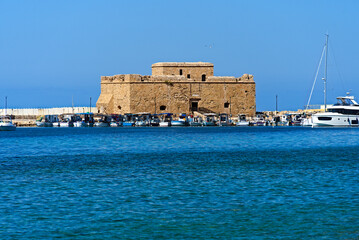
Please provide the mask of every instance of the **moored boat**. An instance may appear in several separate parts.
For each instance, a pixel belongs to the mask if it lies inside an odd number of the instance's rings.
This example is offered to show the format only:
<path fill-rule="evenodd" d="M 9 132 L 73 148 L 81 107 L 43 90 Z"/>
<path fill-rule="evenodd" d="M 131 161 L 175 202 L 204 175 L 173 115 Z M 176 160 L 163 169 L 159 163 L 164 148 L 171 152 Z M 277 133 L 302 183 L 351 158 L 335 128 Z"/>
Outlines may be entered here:
<path fill-rule="evenodd" d="M 359 127 L 359 104 L 355 101 L 353 96 L 346 96 L 344 97 L 337 97 L 338 102 L 332 106 L 327 108 L 327 112 L 321 113 L 317 113 L 312 116 L 312 126 L 315 127 L 325 126 L 342 127 Z"/>
<path fill-rule="evenodd" d="M 157 114 L 153 115 L 151 115 L 150 122 L 150 126 L 159 126 L 160 120 Z"/>
<path fill-rule="evenodd" d="M 61 127 L 73 127 L 74 125 L 74 115 L 72 114 L 65 114 L 60 116 L 61 119 L 59 125 Z"/>
<path fill-rule="evenodd" d="M 220 113 L 219 116 L 218 122 L 218 126 L 230 126 L 231 124 L 230 119 L 229 121 L 229 117 L 227 113 Z"/>
<path fill-rule="evenodd" d="M 94 118 L 95 122 L 94 125 L 96 127 L 110 127 L 111 117 L 107 115 L 101 114 L 97 114 Z"/>
<path fill-rule="evenodd" d="M 49 116 L 51 115 L 40 115 L 42 116 L 38 116 L 36 120 L 36 126 L 39 127 L 52 127 L 53 125 L 54 124 L 50 121 Z"/>
<path fill-rule="evenodd" d="M 193 116 L 190 116 L 188 120 L 189 121 L 189 125 L 192 126 L 203 126 L 203 119 L 201 117 L 195 116 L 197 117 Z"/>
<path fill-rule="evenodd" d="M 75 114 L 74 121 L 74 127 L 93 127 L 94 123 L 93 113 L 77 113 L 79 114 Z"/>
<path fill-rule="evenodd" d="M 178 118 L 178 120 L 171 120 L 171 126 L 187 126 L 188 124 L 187 118 L 186 114 L 182 113 L 181 113 Z"/>
<path fill-rule="evenodd" d="M 0 116 L 0 131 L 15 131 L 16 129 L 16 127 L 12 122 L 11 116 L 7 115 L 3 116 Z"/>
<path fill-rule="evenodd" d="M 172 113 L 164 113 L 159 115 L 163 116 L 162 117 L 162 119 L 159 124 L 159 127 L 169 127 L 171 126 L 172 118 Z"/>
<path fill-rule="evenodd" d="M 236 126 L 249 126 L 249 121 L 246 120 L 246 116 L 245 114 L 242 114 L 238 115 L 238 121 L 236 122 Z"/>
<path fill-rule="evenodd" d="M 150 113 L 138 113 L 136 118 L 135 125 L 136 126 L 142 126 L 140 127 L 146 126 L 150 126 L 150 115 L 151 117 Z"/>
<path fill-rule="evenodd" d="M 203 126 L 216 126 L 216 122 L 215 120 L 216 114 L 214 113 L 208 113 L 203 115 L 205 116 L 203 123 L 202 122 Z"/>
<path fill-rule="evenodd" d="M 125 127 L 135 126 L 135 121 L 136 115 L 130 114 L 126 114 L 123 116 L 122 125 Z"/>

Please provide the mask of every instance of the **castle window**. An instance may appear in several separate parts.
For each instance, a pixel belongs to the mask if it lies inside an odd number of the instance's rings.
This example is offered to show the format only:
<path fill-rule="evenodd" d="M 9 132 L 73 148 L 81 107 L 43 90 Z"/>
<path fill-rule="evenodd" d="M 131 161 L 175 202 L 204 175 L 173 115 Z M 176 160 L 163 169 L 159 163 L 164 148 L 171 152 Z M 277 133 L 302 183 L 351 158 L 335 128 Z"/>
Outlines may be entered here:
<path fill-rule="evenodd" d="M 229 108 L 229 104 L 230 105 L 227 101 L 225 104 L 224 102 L 224 108 Z"/>
<path fill-rule="evenodd" d="M 163 110 L 161 111 L 166 110 L 166 106 L 162 105 L 160 106 L 160 110 Z"/>
<path fill-rule="evenodd" d="M 202 76 L 202 81 L 206 81 L 206 75 L 204 73 Z"/>
<path fill-rule="evenodd" d="M 183 75 L 183 70 L 181 68 L 179 71 L 179 75 Z"/>
<path fill-rule="evenodd" d="M 187 78 L 190 79 L 190 74 L 187 74 Z"/>
<path fill-rule="evenodd" d="M 121 106 L 119 105 L 118 104 L 118 109 L 122 110 L 121 109 Z"/>

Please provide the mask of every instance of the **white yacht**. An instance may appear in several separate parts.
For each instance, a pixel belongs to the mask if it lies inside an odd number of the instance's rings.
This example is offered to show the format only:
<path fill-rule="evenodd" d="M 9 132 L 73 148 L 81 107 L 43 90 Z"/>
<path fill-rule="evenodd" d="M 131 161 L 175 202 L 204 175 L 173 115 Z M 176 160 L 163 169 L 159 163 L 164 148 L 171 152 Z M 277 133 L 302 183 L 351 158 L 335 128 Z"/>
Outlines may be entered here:
<path fill-rule="evenodd" d="M 327 108 L 327 112 L 314 114 L 312 117 L 312 127 L 325 126 L 339 126 L 337 127 L 346 126 L 359 126 L 358 122 L 359 118 L 359 104 L 355 101 L 353 96 L 347 96 L 343 97 L 337 97 L 338 103 L 332 106 Z"/>
<path fill-rule="evenodd" d="M 16 126 L 13 124 L 10 116 L 6 116 L 6 115 L 4 116 L 0 116 L 0 131 L 14 131 L 16 130 Z"/>

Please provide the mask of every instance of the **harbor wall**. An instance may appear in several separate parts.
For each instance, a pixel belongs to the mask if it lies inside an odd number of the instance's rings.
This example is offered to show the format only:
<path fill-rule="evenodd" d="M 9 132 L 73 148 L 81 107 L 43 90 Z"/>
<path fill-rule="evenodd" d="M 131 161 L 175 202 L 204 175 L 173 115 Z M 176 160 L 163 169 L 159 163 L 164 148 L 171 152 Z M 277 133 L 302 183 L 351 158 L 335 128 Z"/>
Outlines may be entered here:
<path fill-rule="evenodd" d="M 17 116 L 30 116 L 49 115 L 56 115 L 70 113 L 79 113 L 90 112 L 97 113 L 97 108 L 95 107 L 66 107 L 62 107 L 58 108 L 26 108 L 22 109 L 12 108 L 8 108 L 6 111 L 8 115 Z M 4 115 L 5 113 L 5 109 L 0 109 L 0 115 Z"/>

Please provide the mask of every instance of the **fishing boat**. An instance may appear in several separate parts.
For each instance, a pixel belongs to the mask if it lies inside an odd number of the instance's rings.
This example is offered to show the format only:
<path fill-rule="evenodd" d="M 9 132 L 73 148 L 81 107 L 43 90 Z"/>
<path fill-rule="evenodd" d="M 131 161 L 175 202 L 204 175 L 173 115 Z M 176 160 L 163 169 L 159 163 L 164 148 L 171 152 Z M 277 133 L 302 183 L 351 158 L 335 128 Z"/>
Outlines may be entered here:
<path fill-rule="evenodd" d="M 171 120 L 171 126 L 187 126 L 188 124 L 187 117 L 185 113 L 181 113 L 179 116 L 178 120 Z"/>
<path fill-rule="evenodd" d="M 122 116 L 117 114 L 112 114 L 111 117 L 110 127 L 118 127 L 122 126 L 122 120 L 121 122 Z"/>
<path fill-rule="evenodd" d="M 94 117 L 95 121 L 94 126 L 97 127 L 110 127 L 111 117 L 107 115 L 101 114 L 99 114 Z"/>
<path fill-rule="evenodd" d="M 93 113 L 77 113 L 79 114 L 75 114 L 74 119 L 74 127 L 92 127 L 94 126 L 94 122 Z"/>
<path fill-rule="evenodd" d="M 36 126 L 39 127 L 53 127 L 53 124 L 51 120 L 51 115 L 40 115 L 42 116 L 38 116 L 36 120 Z"/>
<path fill-rule="evenodd" d="M 61 118 L 59 126 L 62 127 L 73 127 L 74 125 L 74 115 L 72 114 L 63 114 L 65 115 L 61 115 L 60 118 Z"/>
<path fill-rule="evenodd" d="M 172 118 L 172 113 L 164 113 L 159 115 L 163 116 L 162 117 L 162 119 L 159 124 L 159 127 L 169 127 L 171 126 Z"/>
<path fill-rule="evenodd" d="M 135 123 L 136 115 L 132 114 L 125 114 L 123 117 L 122 125 L 125 127 L 134 126 L 135 126 Z"/>
<path fill-rule="evenodd" d="M 7 97 L 5 97 L 5 115 L 1 116 L 0 117 L 0 131 L 14 131 L 16 130 L 16 126 L 12 123 L 12 119 L 10 115 L 7 115 Z"/>
<path fill-rule="evenodd" d="M 246 120 L 246 116 L 245 114 L 242 114 L 238 115 L 238 122 L 236 122 L 236 126 L 249 126 L 249 121 Z"/>
<path fill-rule="evenodd" d="M 216 126 L 216 122 L 215 117 L 218 116 L 214 113 L 208 113 L 204 114 L 205 117 L 203 122 L 203 126 Z"/>
<path fill-rule="evenodd" d="M 220 113 L 219 116 L 218 125 L 221 126 L 230 126 L 231 124 L 231 122 L 227 113 Z"/>
<path fill-rule="evenodd" d="M 203 126 L 203 119 L 201 117 L 195 116 L 197 117 L 193 116 L 190 116 L 188 119 L 189 125 L 192 126 Z"/>
<path fill-rule="evenodd" d="M 73 125 L 74 123 L 74 127 L 85 127 L 87 126 L 85 122 L 82 120 L 81 116 L 77 115 L 76 114 L 75 119 Z"/>
<path fill-rule="evenodd" d="M 157 114 L 153 115 L 151 115 L 150 122 L 150 126 L 159 126 L 160 120 Z"/>
<path fill-rule="evenodd" d="M 135 125 L 136 126 L 150 126 L 150 115 L 151 117 L 150 113 L 138 113 L 136 118 Z"/>

